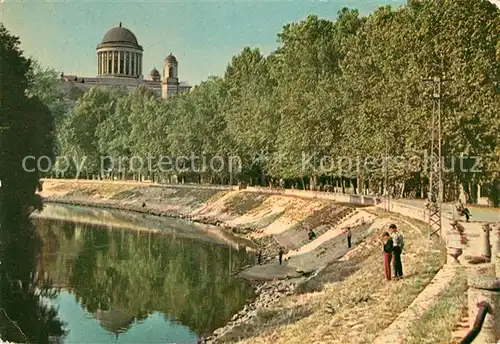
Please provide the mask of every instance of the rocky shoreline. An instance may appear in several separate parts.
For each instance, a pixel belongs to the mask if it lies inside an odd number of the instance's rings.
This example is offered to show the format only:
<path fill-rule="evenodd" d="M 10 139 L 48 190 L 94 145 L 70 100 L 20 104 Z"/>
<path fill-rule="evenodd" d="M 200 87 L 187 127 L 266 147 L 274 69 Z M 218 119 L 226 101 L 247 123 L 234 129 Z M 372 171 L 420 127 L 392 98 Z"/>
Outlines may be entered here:
<path fill-rule="evenodd" d="M 258 316 L 260 311 L 264 310 L 285 296 L 293 295 L 296 287 L 300 284 L 300 279 L 296 279 L 292 280 L 276 280 L 257 284 L 255 288 L 256 297 L 245 305 L 244 308 L 234 315 L 229 323 L 213 332 L 212 336 L 207 337 L 201 342 L 207 344 L 218 343 L 220 339 L 227 335 L 237 327 L 243 325 L 250 325 Z"/>

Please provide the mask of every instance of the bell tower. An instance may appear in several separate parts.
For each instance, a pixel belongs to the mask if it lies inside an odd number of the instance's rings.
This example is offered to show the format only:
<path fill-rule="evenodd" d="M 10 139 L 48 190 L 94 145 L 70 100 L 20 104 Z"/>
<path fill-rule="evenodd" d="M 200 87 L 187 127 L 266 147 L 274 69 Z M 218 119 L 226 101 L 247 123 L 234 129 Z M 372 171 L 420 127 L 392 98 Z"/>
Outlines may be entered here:
<path fill-rule="evenodd" d="M 178 93 L 179 88 L 178 69 L 178 62 L 175 56 L 170 53 L 164 61 L 163 75 L 162 86 L 162 97 L 167 99 L 169 95 L 173 94 Z"/>

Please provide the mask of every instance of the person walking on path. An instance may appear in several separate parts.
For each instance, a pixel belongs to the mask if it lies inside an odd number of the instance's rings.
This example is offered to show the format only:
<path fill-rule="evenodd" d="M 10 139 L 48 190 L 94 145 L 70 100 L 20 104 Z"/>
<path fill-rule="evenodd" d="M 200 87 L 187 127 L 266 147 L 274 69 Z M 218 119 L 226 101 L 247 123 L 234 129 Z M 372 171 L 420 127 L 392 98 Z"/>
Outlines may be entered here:
<path fill-rule="evenodd" d="M 347 227 L 347 229 L 345 231 L 347 238 L 347 243 L 348 249 L 350 249 L 352 245 L 352 233 L 350 227 Z"/>
<path fill-rule="evenodd" d="M 282 265 L 282 263 L 284 252 L 284 248 L 282 247 L 280 247 L 279 254 L 279 264 Z"/>
<path fill-rule="evenodd" d="M 394 267 L 395 279 L 401 279 L 403 276 L 403 270 L 401 257 L 404 247 L 404 241 L 403 234 L 400 232 L 395 224 L 391 224 L 389 228 L 390 228 L 392 232 L 393 248 L 393 255 Z"/>
<path fill-rule="evenodd" d="M 384 256 L 384 266 L 385 276 L 388 281 L 392 280 L 391 279 L 391 266 L 393 247 L 393 241 L 389 233 L 390 232 L 385 232 L 382 239 Z"/>

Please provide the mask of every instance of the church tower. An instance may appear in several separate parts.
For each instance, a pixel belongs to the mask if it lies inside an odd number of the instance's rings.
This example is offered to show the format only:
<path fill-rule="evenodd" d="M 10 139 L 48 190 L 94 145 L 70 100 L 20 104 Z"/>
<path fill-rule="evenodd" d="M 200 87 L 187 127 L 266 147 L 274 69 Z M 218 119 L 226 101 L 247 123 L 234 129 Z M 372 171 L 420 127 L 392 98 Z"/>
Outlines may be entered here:
<path fill-rule="evenodd" d="M 178 62 L 175 56 L 171 54 L 169 54 L 164 61 L 163 75 L 162 86 L 162 97 L 166 99 L 173 94 L 178 93 L 179 89 L 178 68 Z"/>

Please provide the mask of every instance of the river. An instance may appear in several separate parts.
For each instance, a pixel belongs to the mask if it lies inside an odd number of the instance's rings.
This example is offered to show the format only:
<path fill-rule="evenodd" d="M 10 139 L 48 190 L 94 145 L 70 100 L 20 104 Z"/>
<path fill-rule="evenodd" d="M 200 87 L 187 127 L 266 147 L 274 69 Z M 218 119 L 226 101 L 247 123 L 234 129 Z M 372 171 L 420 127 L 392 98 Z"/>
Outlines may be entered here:
<path fill-rule="evenodd" d="M 41 214 L 32 219 L 40 244 L 33 264 L 30 259 L 13 263 L 30 265 L 21 271 L 32 270 L 30 276 L 34 276 L 36 293 L 39 297 L 37 312 L 48 313 L 52 310 L 54 320 L 60 324 L 60 331 L 52 331 L 51 337 L 37 342 L 79 343 L 196 343 L 198 338 L 209 335 L 212 331 L 226 323 L 245 303 L 254 294 L 249 282 L 234 277 L 234 273 L 244 266 L 254 262 L 255 257 L 243 245 L 214 233 L 219 230 L 202 226 L 129 213 L 50 205 Z M 13 326 L 0 325 L 1 339 L 13 341 L 21 336 L 39 338 L 28 332 L 37 327 L 15 311 L 30 308 L 22 304 L 25 297 L 14 297 L 17 303 L 8 303 L 7 312 L 0 321 L 20 324 L 19 328 Z"/>

